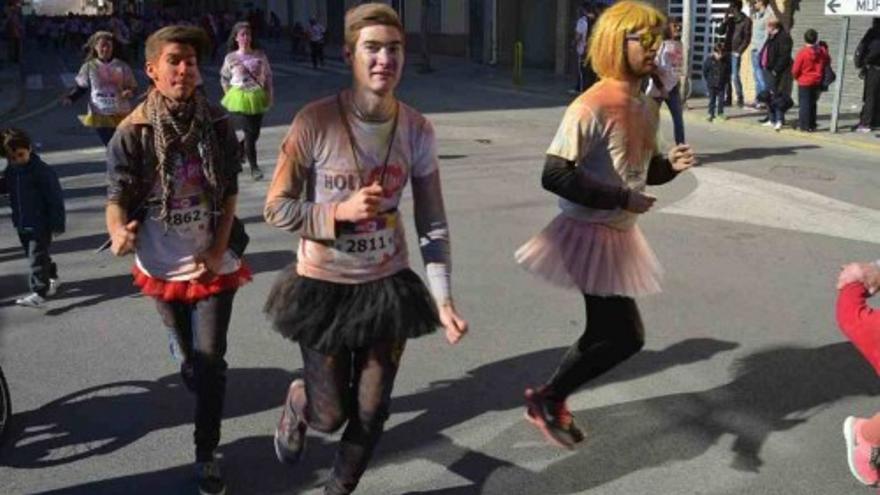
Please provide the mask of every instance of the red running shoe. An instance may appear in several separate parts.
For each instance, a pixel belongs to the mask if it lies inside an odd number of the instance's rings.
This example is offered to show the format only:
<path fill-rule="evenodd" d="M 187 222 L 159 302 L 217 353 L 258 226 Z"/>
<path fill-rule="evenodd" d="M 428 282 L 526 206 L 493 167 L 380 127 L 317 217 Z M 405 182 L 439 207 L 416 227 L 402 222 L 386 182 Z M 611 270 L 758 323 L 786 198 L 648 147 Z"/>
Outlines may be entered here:
<path fill-rule="evenodd" d="M 549 442 L 563 448 L 570 449 L 585 439 L 585 434 L 574 422 L 573 416 L 567 407 L 564 401 L 554 401 L 546 398 L 544 388 L 538 389 L 527 388 L 525 392 L 526 406 L 525 419 L 537 427 L 543 434 Z"/>

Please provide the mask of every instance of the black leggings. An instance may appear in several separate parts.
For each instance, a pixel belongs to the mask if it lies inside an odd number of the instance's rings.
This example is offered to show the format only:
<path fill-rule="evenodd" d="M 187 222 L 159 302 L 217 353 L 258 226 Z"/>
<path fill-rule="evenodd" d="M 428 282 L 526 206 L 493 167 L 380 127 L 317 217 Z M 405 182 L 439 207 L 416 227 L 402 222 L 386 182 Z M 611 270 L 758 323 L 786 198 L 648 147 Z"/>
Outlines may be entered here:
<path fill-rule="evenodd" d="M 156 300 L 157 308 L 162 319 L 183 355 L 182 371 L 184 382 L 191 386 L 196 396 L 194 441 L 196 446 L 196 459 L 201 462 L 210 460 L 214 451 L 219 444 L 224 400 L 225 396 L 227 363 L 224 359 L 227 347 L 227 334 L 230 321 L 235 290 L 230 290 L 213 295 L 192 304 Z"/>
<path fill-rule="evenodd" d="M 350 494 L 356 487 L 382 434 L 389 412 L 392 390 L 405 342 L 376 342 L 368 347 L 350 350 L 345 349 L 331 355 L 326 354 L 301 346 L 303 357 L 307 400 L 305 414 L 309 427 L 327 433 L 335 431 L 347 424 L 341 439 L 325 494 Z"/>
<path fill-rule="evenodd" d="M 580 386 L 604 373 L 641 350 L 644 344 L 644 331 L 637 305 L 633 299 L 626 297 L 601 297 L 584 294 L 587 317 L 586 329 L 581 337 L 569 348 L 555 373 L 547 384 L 547 397 L 552 400 L 563 401 Z"/>
<path fill-rule="evenodd" d="M 244 133 L 244 138 L 242 142 L 242 146 L 244 154 L 247 159 L 249 166 L 252 170 L 259 168 L 257 162 L 256 143 L 259 138 L 262 124 L 263 114 L 250 115 L 239 113 L 234 113 L 235 121 L 235 126 Z"/>

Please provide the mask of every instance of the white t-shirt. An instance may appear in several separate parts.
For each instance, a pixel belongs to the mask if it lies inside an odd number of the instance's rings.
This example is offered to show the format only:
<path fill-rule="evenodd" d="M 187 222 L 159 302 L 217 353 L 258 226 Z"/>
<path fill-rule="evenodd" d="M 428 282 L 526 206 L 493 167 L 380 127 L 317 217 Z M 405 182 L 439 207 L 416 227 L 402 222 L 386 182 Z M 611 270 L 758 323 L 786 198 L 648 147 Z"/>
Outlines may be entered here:
<path fill-rule="evenodd" d="M 554 138 L 546 153 L 576 163 L 577 173 L 608 185 L 625 187 L 631 190 L 640 192 L 645 189 L 650 161 L 657 152 L 655 136 L 658 122 L 658 108 L 652 99 L 642 94 L 635 98 L 615 80 L 603 79 L 573 101 L 569 106 Z M 636 223 L 638 215 L 619 208 L 611 210 L 589 208 L 560 197 L 559 205 L 563 213 L 575 218 L 623 230 L 630 228 Z"/>
<path fill-rule="evenodd" d="M 190 157 L 184 162 L 178 157 L 173 180 L 174 188 L 170 208 L 170 217 L 167 226 L 159 217 L 161 206 L 157 205 L 149 208 L 145 219 L 138 232 L 136 262 L 139 269 L 151 277 L 168 281 L 191 281 L 198 272 L 195 256 L 210 247 L 213 241 L 212 220 L 213 213 L 206 180 L 202 171 L 200 157 Z M 225 254 L 219 275 L 233 273 L 240 268 L 240 260 L 228 249 Z M 162 198 L 161 182 L 157 179 L 152 195 L 153 200 Z"/>

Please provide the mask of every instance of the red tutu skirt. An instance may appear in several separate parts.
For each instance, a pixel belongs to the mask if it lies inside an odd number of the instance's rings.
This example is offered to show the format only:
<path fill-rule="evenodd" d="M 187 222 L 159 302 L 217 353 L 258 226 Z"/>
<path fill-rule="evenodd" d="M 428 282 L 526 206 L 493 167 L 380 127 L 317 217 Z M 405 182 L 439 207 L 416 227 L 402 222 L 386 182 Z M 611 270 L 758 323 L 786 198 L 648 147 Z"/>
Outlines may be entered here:
<path fill-rule="evenodd" d="M 634 297 L 659 293 L 662 270 L 655 255 L 637 226 L 624 230 L 615 229 L 601 224 L 584 221 L 560 214 L 540 233 L 517 250 L 515 254 L 516 261 L 526 269 L 554 285 L 578 290 L 582 293 L 599 296 L 617 296 Z"/>
<path fill-rule="evenodd" d="M 243 261 L 240 267 L 236 272 L 218 276 L 208 283 L 204 284 L 193 281 L 169 281 L 152 277 L 146 274 L 135 264 L 131 270 L 134 277 L 134 285 L 138 286 L 143 294 L 167 302 L 181 302 L 190 304 L 219 293 L 237 288 L 246 284 L 252 280 L 252 271 Z"/>

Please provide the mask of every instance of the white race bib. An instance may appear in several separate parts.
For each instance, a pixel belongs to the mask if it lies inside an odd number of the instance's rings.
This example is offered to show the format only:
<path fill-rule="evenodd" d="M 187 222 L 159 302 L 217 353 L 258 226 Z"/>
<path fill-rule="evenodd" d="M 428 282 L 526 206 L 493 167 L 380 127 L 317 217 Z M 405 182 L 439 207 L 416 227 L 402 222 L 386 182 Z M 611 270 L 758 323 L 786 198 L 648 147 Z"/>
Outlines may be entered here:
<path fill-rule="evenodd" d="M 93 95 L 93 103 L 97 111 L 102 114 L 115 114 L 119 113 L 119 99 L 114 92 L 95 92 Z"/>
<path fill-rule="evenodd" d="M 172 200 L 172 207 L 168 221 L 170 228 L 184 238 L 191 239 L 197 239 L 205 236 L 210 233 L 210 211 L 202 201 L 200 195 L 195 195 L 184 198 L 181 198 Z"/>
<path fill-rule="evenodd" d="M 357 222 L 344 224 L 334 244 L 341 262 L 347 260 L 356 265 L 377 265 L 392 257 L 397 251 L 397 224 L 399 220 L 399 213 L 395 212 L 383 214 L 378 217 Z"/>

